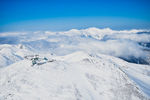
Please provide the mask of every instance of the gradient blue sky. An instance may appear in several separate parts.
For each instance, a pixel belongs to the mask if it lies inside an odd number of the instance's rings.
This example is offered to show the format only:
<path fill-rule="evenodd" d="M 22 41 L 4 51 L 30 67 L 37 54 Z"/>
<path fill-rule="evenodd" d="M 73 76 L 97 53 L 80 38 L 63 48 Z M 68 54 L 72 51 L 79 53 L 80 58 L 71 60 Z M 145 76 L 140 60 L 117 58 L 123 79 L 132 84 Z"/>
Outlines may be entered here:
<path fill-rule="evenodd" d="M 76 28 L 81 29 L 79 28 L 96 27 L 102 28 L 109 27 L 115 29 L 120 29 L 143 28 L 150 29 L 150 0 L 0 0 L 0 31 L 19 31 L 40 30 L 55 30 L 53 31 L 62 30 L 67 30 L 72 28 Z"/>

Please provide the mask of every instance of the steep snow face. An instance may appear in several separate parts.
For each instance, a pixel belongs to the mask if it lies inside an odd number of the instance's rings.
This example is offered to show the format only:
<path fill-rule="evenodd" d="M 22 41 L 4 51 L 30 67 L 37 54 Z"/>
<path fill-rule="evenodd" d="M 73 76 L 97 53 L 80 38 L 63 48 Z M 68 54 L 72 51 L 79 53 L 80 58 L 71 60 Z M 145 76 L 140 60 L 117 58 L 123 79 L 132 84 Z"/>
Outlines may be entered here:
<path fill-rule="evenodd" d="M 0 67 L 3 67 L 11 64 L 20 60 L 22 60 L 24 59 L 16 54 L 14 49 L 16 48 L 14 48 L 10 45 L 0 45 Z"/>
<path fill-rule="evenodd" d="M 112 61 L 106 60 L 107 57 L 95 55 L 90 55 L 86 53 L 82 52 L 77 52 L 64 56 L 52 56 L 55 58 L 55 62 L 51 62 L 38 66 L 40 65 L 31 66 L 31 60 L 24 60 L 4 68 L 0 68 L 0 100 L 8 100 L 12 99 L 17 100 L 50 100 L 48 99 L 55 100 L 97 100 L 101 99 L 104 100 L 146 100 L 148 99 L 134 82 L 130 80 L 128 76 L 120 69 L 116 63 L 112 63 Z"/>
<path fill-rule="evenodd" d="M 23 60 L 25 55 L 32 54 L 32 51 L 29 51 L 27 48 L 20 44 L 17 45 L 3 44 L 1 45 L 0 46 L 0 68 L 3 67 L 7 66 L 21 60 Z"/>
<path fill-rule="evenodd" d="M 150 45 L 150 30 L 124 30 L 120 31 L 114 30 L 107 28 L 105 29 L 91 28 L 79 30 L 75 29 L 63 32 L 39 31 L 34 32 L 12 33 L 0 33 L 0 100 L 12 100 L 10 99 L 19 100 L 62 100 L 124 100 L 143 100 L 150 99 Z"/>

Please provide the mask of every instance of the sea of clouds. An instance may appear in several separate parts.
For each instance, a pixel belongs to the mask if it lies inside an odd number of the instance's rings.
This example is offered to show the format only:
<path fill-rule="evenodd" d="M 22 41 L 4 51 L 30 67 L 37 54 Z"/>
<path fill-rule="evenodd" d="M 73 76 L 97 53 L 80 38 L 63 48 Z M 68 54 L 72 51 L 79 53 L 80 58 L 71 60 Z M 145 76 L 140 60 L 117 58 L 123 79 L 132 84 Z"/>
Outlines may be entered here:
<path fill-rule="evenodd" d="M 45 31 L 23 32 L 8 32 L 0 33 L 0 45 L 8 44 L 11 45 L 20 45 L 20 44 L 26 47 L 35 52 L 41 52 L 52 53 L 56 55 L 64 55 L 75 52 L 76 51 L 83 51 L 89 53 L 100 53 L 113 56 L 118 57 L 130 62 L 137 63 L 146 64 L 150 64 L 150 59 L 149 61 L 150 53 L 150 30 L 142 30 L 138 29 L 128 30 L 113 30 L 109 28 L 100 29 L 98 28 L 92 27 L 94 28 L 80 29 L 82 30 L 72 29 L 68 31 L 58 32 Z"/>

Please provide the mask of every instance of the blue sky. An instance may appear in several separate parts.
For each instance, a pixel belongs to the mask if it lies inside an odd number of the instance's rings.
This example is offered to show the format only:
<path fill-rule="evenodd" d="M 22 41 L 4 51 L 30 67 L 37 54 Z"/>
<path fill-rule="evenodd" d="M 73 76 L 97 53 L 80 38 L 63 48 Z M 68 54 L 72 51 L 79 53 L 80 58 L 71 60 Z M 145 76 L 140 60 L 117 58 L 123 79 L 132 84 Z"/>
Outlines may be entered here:
<path fill-rule="evenodd" d="M 150 28 L 150 0 L 0 0 L 0 31 L 19 31 L 24 30 L 22 31 L 31 30 L 67 30 L 73 28 L 78 28 L 97 27 L 101 28 L 108 27 L 116 29 L 120 29 L 141 28 Z"/>

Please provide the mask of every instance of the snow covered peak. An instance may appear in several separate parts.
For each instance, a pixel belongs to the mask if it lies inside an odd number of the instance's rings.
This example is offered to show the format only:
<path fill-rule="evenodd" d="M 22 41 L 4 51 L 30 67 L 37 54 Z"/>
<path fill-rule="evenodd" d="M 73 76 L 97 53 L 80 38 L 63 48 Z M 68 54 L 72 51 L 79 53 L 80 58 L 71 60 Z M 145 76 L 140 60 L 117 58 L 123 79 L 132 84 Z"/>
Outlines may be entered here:
<path fill-rule="evenodd" d="M 112 34 L 110 33 L 114 33 L 114 31 L 112 29 L 108 28 L 101 29 L 93 27 L 92 28 L 84 29 L 83 31 L 93 34 L 100 33 L 101 34 L 108 33 Z"/>
<path fill-rule="evenodd" d="M 54 100 L 77 100 L 75 99 L 84 100 L 97 100 L 101 99 L 106 100 L 146 100 L 148 99 L 134 82 L 130 80 L 130 79 L 121 68 L 121 67 L 114 62 L 108 60 L 104 60 L 104 56 L 87 56 L 88 54 L 81 52 L 76 52 L 76 53 L 64 56 L 63 57 L 64 59 L 60 56 L 55 57 L 55 61 L 46 63 L 47 64 L 31 66 L 31 61 L 29 60 L 24 60 L 7 67 L 0 70 L 0 92 L 1 90 L 0 95 L 1 100 L 17 99 L 26 100 L 36 100 L 40 99 L 49 100 L 49 99 Z"/>

